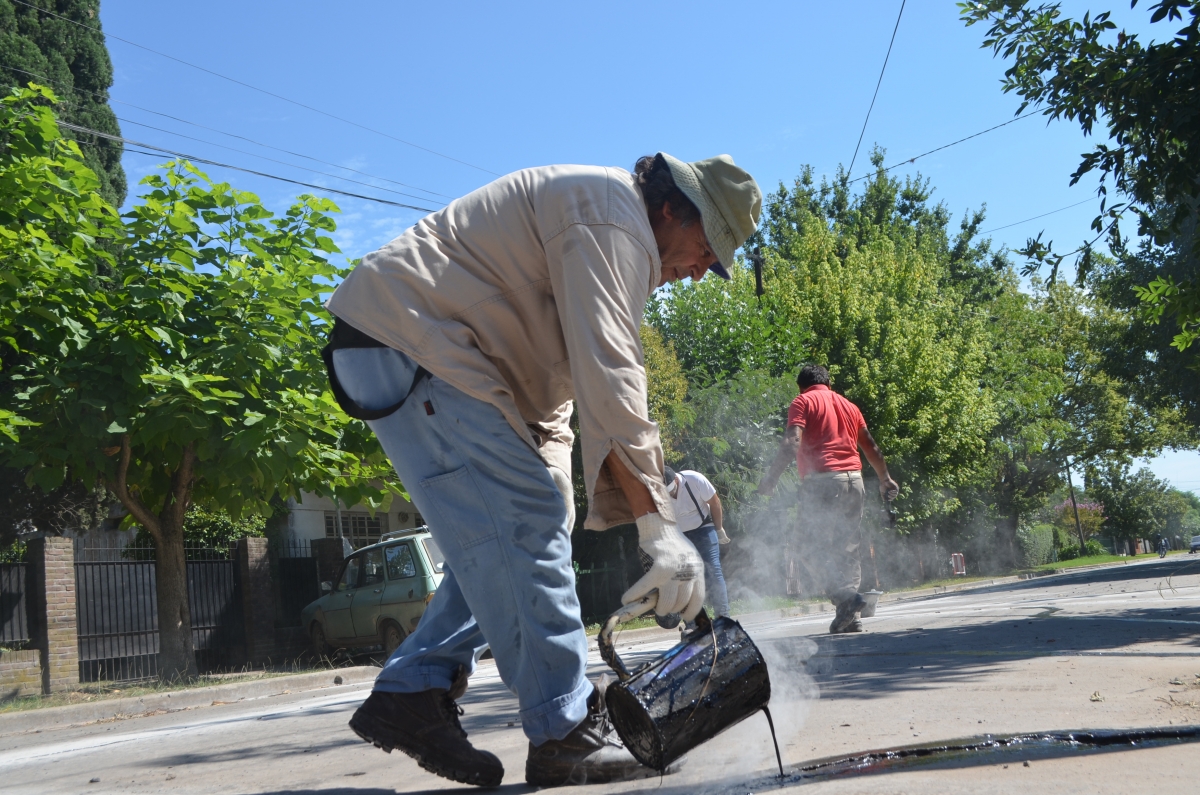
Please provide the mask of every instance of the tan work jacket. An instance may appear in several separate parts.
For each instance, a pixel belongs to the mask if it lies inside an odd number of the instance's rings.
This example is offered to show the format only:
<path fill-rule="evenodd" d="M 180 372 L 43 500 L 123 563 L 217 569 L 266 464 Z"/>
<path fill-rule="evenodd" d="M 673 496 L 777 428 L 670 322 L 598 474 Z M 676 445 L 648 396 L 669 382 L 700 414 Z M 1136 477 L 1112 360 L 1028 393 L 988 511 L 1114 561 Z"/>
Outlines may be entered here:
<path fill-rule="evenodd" d="M 661 264 L 641 193 L 632 174 L 619 168 L 561 165 L 522 170 L 498 179 L 427 216 L 383 248 L 364 257 L 326 303 L 333 314 L 380 341 L 403 352 L 438 377 L 470 395 L 497 407 L 521 436 L 550 464 L 570 473 L 572 399 L 578 408 L 589 513 L 584 527 L 599 530 L 633 520 L 629 505 L 603 463 L 610 450 L 648 487 L 663 517 L 674 518 L 673 507 L 661 479 L 663 458 L 657 425 L 648 419 L 646 375 L 639 333 L 646 299 L 659 283 Z"/>

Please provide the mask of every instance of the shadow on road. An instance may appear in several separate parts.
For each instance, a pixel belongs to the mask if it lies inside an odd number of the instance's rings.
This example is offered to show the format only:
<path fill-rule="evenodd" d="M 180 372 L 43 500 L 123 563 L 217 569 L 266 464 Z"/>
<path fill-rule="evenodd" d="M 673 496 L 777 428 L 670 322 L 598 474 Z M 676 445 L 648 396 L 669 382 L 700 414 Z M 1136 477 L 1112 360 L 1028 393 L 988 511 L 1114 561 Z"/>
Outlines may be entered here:
<path fill-rule="evenodd" d="M 1200 652 L 1200 604 L 1164 600 L 1179 583 L 1180 576 L 1188 576 L 1188 587 L 1195 585 L 1191 575 L 1200 574 L 1200 560 L 1184 561 L 1166 560 L 1157 563 L 1084 572 L 1067 580 L 1021 582 L 972 591 L 972 595 L 1009 594 L 1036 587 L 1044 590 L 1061 585 L 1088 597 L 1137 593 L 1147 604 L 1132 608 L 1122 607 L 1118 614 L 1068 615 L 1051 606 L 1033 617 L 1026 611 L 1007 617 L 996 617 L 1001 608 L 982 606 L 969 623 L 941 627 L 939 614 L 911 617 L 910 622 L 927 622 L 932 626 L 889 631 L 887 621 L 868 626 L 869 632 L 851 635 L 801 637 L 764 640 L 760 645 L 775 646 L 780 654 L 803 659 L 809 640 L 816 640 L 818 652 L 807 661 L 806 669 L 819 683 L 822 698 L 877 698 L 896 692 L 959 684 L 968 686 L 999 666 L 1024 659 L 1081 654 L 1160 657 L 1178 654 L 1192 664 Z M 934 612 L 941 603 L 962 593 L 933 596 L 906 604 Z M 961 606 L 947 604 L 947 618 L 970 616 Z M 1138 649 L 1137 644 L 1160 644 L 1154 649 Z M 1172 644 L 1176 649 L 1163 649 L 1162 644 Z M 1036 600 L 1024 606 L 1037 608 Z"/>

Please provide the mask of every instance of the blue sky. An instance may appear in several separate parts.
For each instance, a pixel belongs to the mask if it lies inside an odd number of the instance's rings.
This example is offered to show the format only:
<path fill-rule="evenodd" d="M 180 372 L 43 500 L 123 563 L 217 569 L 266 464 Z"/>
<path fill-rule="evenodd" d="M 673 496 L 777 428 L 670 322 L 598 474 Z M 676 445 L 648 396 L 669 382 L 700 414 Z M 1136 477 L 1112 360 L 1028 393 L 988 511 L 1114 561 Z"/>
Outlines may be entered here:
<path fill-rule="evenodd" d="M 105 0 L 100 15 L 106 32 L 264 90 L 259 92 L 110 37 L 114 106 L 127 138 L 303 181 L 431 208 L 517 168 L 561 162 L 630 166 L 639 155 L 662 150 L 688 161 L 728 152 L 769 191 L 793 180 L 806 163 L 825 176 L 851 159 L 900 6 L 899 0 L 756 2 L 485 3 L 481 2 L 269 2 Z M 907 4 L 853 175 L 866 174 L 871 145 L 886 147 L 888 166 L 1013 118 L 1020 100 L 999 90 L 1005 64 L 980 47 L 985 29 L 962 25 L 954 2 L 916 0 Z M 1069 249 L 1090 238 L 1089 225 L 1096 212 L 1095 181 L 1069 187 L 1069 175 L 1091 143 L 1073 123 L 1025 119 L 897 169 L 897 173 L 926 175 L 954 215 L 987 205 L 986 231 L 1081 202 L 1079 206 L 992 233 L 995 244 L 1017 247 L 1039 231 Z M 394 237 L 422 213 L 355 199 L 334 197 L 343 211 L 336 240 L 348 256 L 358 257 Z M 211 166 L 209 174 L 258 193 L 271 208 L 283 209 L 302 188 Z M 1200 490 L 1200 453 L 1165 454 L 1151 466 L 1181 488 Z M 1119 24 L 1160 37 L 1173 31 L 1121 0 L 1108 0 Z M 163 160 L 127 152 L 124 163 L 132 185 Z M 364 176 L 258 146 L 244 138 L 371 174 Z M 371 183 L 357 185 L 258 157 L 268 157 Z M 1107 6 L 1065 1 L 1068 14 Z M 152 110 L 214 129 L 203 129 L 147 112 Z M 326 116 L 262 92 L 266 91 L 322 111 Z"/>

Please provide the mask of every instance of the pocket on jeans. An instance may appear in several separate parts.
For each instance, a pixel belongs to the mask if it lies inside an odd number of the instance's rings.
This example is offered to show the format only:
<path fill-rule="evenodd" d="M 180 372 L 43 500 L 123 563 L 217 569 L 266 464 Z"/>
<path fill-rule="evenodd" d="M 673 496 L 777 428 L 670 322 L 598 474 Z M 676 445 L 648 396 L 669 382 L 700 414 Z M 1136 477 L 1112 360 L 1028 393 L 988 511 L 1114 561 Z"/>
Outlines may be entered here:
<path fill-rule="evenodd" d="M 485 500 L 466 466 L 449 473 L 421 480 L 420 487 L 434 510 L 439 534 L 453 539 L 461 549 L 468 549 L 495 539 L 498 533 Z"/>

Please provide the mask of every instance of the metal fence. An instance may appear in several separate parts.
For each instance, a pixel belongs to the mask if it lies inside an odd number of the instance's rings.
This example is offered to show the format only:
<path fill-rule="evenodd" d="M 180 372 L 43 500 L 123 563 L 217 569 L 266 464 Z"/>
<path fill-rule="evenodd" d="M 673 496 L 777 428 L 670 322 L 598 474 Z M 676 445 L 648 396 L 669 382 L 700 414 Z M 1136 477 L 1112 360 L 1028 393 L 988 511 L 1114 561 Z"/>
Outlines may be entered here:
<path fill-rule="evenodd" d="M 307 539 L 294 539 L 285 542 L 278 548 L 273 567 L 278 590 L 276 622 L 279 627 L 295 627 L 300 625 L 301 610 L 320 596 L 318 567 L 316 558 L 312 556 L 311 541 Z"/>
<path fill-rule="evenodd" d="M 157 676 L 159 643 L 153 546 L 137 546 L 120 549 L 82 549 L 76 561 L 76 580 L 80 681 L 116 680 L 125 681 Z M 202 672 L 232 667 L 244 660 L 245 648 L 241 585 L 233 547 L 189 546 L 185 548 L 189 606 L 197 665 Z"/>
<path fill-rule="evenodd" d="M 21 648 L 30 641 L 26 604 L 26 563 L 2 563 L 0 567 L 0 646 Z"/>
<path fill-rule="evenodd" d="M 607 563 L 602 565 L 578 569 L 576 577 L 576 590 L 584 620 L 589 623 L 606 617 L 621 606 L 621 596 L 628 587 L 624 566 Z"/>

